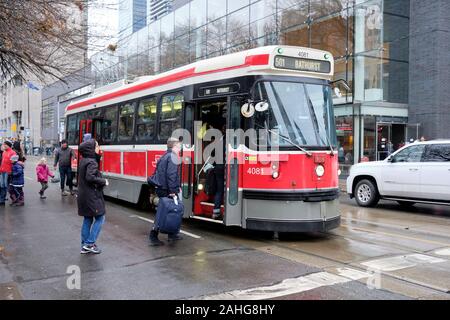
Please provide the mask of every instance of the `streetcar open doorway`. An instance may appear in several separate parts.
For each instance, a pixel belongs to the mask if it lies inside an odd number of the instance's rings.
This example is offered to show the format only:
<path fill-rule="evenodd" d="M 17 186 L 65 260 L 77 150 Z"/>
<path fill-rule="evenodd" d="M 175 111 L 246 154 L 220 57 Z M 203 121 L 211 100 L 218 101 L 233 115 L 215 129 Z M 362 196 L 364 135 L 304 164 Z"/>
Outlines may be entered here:
<path fill-rule="evenodd" d="M 226 164 L 225 154 L 226 136 L 225 136 L 227 121 L 227 99 L 222 99 L 213 102 L 209 101 L 198 104 L 196 121 L 201 122 L 201 127 L 197 126 L 196 139 L 196 150 L 195 181 L 194 206 L 193 213 L 195 217 L 210 219 L 217 221 L 223 221 L 224 213 L 224 200 L 226 181 L 226 176 L 225 172 Z"/>

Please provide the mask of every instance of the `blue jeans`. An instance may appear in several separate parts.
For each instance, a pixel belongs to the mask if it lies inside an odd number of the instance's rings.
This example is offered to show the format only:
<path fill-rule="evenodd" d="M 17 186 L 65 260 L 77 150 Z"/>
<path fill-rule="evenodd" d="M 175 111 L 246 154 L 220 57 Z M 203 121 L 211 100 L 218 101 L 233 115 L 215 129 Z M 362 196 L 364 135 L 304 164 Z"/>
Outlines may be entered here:
<path fill-rule="evenodd" d="M 6 199 L 7 192 L 9 188 L 9 182 L 8 184 L 9 178 L 9 174 L 7 173 L 0 173 L 0 203 L 5 203 Z"/>
<path fill-rule="evenodd" d="M 84 217 L 84 219 L 81 231 L 81 246 L 86 245 L 90 245 L 95 244 L 99 236 L 102 227 L 105 221 L 105 215 L 103 214 L 104 215 L 93 217 Z"/>

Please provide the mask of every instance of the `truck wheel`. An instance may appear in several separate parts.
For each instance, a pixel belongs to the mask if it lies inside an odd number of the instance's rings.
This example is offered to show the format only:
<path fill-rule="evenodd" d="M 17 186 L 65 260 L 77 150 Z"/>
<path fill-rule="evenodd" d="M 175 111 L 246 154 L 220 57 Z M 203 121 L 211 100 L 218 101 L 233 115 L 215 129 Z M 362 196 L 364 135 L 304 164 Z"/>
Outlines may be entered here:
<path fill-rule="evenodd" d="M 365 179 L 359 182 L 356 186 L 355 191 L 355 198 L 358 205 L 362 207 L 372 207 L 376 206 L 379 200 L 379 196 L 378 191 L 375 185 L 372 181 Z"/>

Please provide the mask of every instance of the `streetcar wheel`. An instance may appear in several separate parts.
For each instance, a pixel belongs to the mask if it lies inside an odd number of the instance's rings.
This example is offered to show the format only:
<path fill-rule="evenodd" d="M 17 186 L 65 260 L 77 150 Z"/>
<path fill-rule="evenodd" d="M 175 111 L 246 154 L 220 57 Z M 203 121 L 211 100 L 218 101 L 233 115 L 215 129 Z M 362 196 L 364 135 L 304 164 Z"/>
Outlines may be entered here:
<path fill-rule="evenodd" d="M 379 200 L 379 196 L 377 188 L 373 182 L 369 180 L 365 179 L 359 182 L 356 186 L 355 191 L 355 198 L 358 205 L 362 207 L 372 207 L 376 206 Z"/>
<path fill-rule="evenodd" d="M 399 205 L 405 208 L 410 208 L 414 206 L 415 204 L 415 202 L 403 201 L 397 201 Z"/>

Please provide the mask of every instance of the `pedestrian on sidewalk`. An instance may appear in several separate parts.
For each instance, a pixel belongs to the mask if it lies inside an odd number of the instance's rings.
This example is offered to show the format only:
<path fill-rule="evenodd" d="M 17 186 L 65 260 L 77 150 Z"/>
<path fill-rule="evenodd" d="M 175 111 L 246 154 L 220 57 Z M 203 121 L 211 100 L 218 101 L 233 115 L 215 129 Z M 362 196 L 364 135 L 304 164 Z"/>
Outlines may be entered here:
<path fill-rule="evenodd" d="M 19 157 L 19 161 L 24 163 L 26 160 L 25 156 L 24 155 L 23 146 L 20 140 L 16 140 L 18 141 L 14 141 L 13 144 L 12 148 L 16 153 Z"/>
<path fill-rule="evenodd" d="M 17 154 L 12 150 L 12 142 L 8 140 L 3 143 L 1 147 L 3 150 L 2 154 L 2 158 L 0 166 L 0 206 L 4 206 L 5 204 L 7 194 L 9 187 L 11 177 L 12 169 L 11 157 Z"/>
<path fill-rule="evenodd" d="M 56 169 L 59 162 L 60 183 L 62 196 L 67 196 L 69 193 L 65 191 L 65 184 L 67 183 L 71 195 L 75 195 L 75 192 L 73 190 L 73 180 L 71 164 L 72 164 L 72 159 L 77 159 L 74 151 L 68 146 L 68 142 L 65 139 L 61 141 L 61 147 L 55 152 L 54 169 Z"/>
<path fill-rule="evenodd" d="M 180 185 L 179 164 L 180 162 L 179 155 L 181 148 L 181 143 L 178 139 L 170 137 L 167 142 L 167 151 L 158 161 L 156 167 L 156 171 L 154 175 L 155 180 L 159 182 L 160 186 L 155 188 L 156 193 L 159 198 L 169 197 L 174 198 L 178 196 L 181 191 Z M 158 239 L 159 232 L 159 227 L 158 222 L 160 214 L 159 210 L 157 210 L 155 222 L 150 232 L 149 239 L 151 246 L 159 246 L 165 243 Z M 183 239 L 179 234 L 168 234 L 168 241 L 171 242 Z"/>
<path fill-rule="evenodd" d="M 80 144 L 79 152 L 82 157 L 79 166 L 79 175 L 78 196 L 77 200 L 78 208 L 78 214 L 84 217 L 81 233 L 81 254 L 92 253 L 99 254 L 101 251 L 96 244 L 100 232 L 105 220 L 105 204 L 103 194 L 103 188 L 108 185 L 108 180 L 103 178 L 97 164 L 96 155 L 100 153 L 99 145 L 93 138 Z"/>
<path fill-rule="evenodd" d="M 41 199 L 47 199 L 44 195 L 45 191 L 48 187 L 48 181 L 49 177 L 54 177 L 54 175 L 50 170 L 49 166 L 47 165 L 47 161 L 45 157 L 41 159 L 36 167 L 37 180 L 41 185 L 41 189 L 39 193 Z"/>
<path fill-rule="evenodd" d="M 23 190 L 24 184 L 24 163 L 19 160 L 19 155 L 14 155 L 11 157 L 12 169 L 11 179 L 10 186 L 10 190 L 11 206 L 24 206 L 24 194 Z"/>

